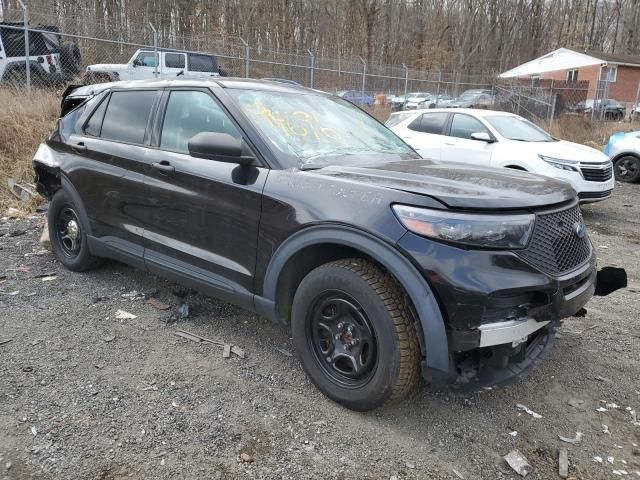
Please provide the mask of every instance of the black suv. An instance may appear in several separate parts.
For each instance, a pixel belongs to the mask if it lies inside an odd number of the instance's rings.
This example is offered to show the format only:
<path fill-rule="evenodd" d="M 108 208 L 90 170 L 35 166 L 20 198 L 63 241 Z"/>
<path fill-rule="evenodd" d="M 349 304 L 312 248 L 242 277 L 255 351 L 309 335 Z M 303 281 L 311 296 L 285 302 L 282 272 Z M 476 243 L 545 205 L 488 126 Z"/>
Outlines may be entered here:
<path fill-rule="evenodd" d="M 422 159 L 398 137 L 360 109 L 335 96 L 308 89 L 269 82 L 234 79 L 116 82 L 92 95 L 61 119 L 56 130 L 34 156 L 38 190 L 50 200 L 49 228 L 53 251 L 66 268 L 80 272 L 98 266 L 101 258 L 111 258 L 169 278 L 291 326 L 296 352 L 309 377 L 326 395 L 354 410 L 368 410 L 406 396 L 421 379 L 463 385 L 498 384 L 529 368 L 551 344 L 558 320 L 576 313 L 593 295 L 596 281 L 595 258 L 573 190 L 568 184 L 522 172 L 445 165 Z"/>

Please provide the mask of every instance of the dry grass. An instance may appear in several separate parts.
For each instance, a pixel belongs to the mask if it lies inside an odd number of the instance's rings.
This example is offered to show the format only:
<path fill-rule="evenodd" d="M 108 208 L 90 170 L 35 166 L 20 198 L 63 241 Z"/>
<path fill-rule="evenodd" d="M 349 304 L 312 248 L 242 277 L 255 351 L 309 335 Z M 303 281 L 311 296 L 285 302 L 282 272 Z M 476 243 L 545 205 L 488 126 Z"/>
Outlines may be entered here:
<path fill-rule="evenodd" d="M 34 205 L 25 205 L 11 194 L 7 186 L 7 179 L 12 178 L 21 183 L 33 183 L 33 175 L 31 161 L 38 146 L 52 131 L 59 112 L 59 99 L 57 93 L 50 91 L 33 91 L 30 96 L 23 92 L 7 89 L 0 89 L 0 215 L 4 215 L 8 207 L 14 207 L 27 212 Z"/>
<path fill-rule="evenodd" d="M 594 121 L 592 123 L 589 118 L 585 118 L 580 116 L 562 116 L 555 120 L 550 130 L 547 125 L 541 125 L 543 128 L 548 129 L 553 136 L 566 140 L 586 145 L 597 149 L 602 150 L 608 141 L 609 137 L 614 133 L 623 131 L 627 132 L 636 130 L 640 130 L 640 119 L 633 122 L 626 121 L 618 122 L 609 121 L 605 122 Z"/>

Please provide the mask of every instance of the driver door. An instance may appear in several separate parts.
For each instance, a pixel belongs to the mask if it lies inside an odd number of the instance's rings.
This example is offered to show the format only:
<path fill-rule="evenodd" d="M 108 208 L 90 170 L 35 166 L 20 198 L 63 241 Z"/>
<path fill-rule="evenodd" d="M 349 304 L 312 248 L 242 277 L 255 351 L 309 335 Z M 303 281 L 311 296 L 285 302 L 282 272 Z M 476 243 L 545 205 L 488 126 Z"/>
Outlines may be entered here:
<path fill-rule="evenodd" d="M 152 51 L 140 51 L 131 62 L 127 71 L 127 75 L 129 80 L 149 79 L 154 78 L 154 74 L 156 70 L 158 59 L 156 52 Z M 160 72 L 158 65 L 158 72 Z"/>
<path fill-rule="evenodd" d="M 492 139 L 493 136 L 484 124 L 479 120 L 468 114 L 454 113 L 450 125 L 448 134 L 444 139 L 442 151 L 442 160 L 469 164 L 486 167 L 490 166 L 493 149 L 495 144 L 479 140 L 475 140 L 470 137 L 474 133 L 486 132 Z"/>

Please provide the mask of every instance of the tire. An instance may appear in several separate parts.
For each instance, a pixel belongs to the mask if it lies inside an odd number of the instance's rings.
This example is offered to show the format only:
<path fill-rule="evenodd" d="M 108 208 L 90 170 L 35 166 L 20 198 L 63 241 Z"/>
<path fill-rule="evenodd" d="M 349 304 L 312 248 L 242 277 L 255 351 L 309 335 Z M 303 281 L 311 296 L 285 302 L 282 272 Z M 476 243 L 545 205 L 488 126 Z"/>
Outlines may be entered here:
<path fill-rule="evenodd" d="M 632 155 L 626 155 L 617 159 L 614 163 L 614 172 L 616 180 L 624 182 L 634 183 L 640 181 L 640 158 Z"/>
<path fill-rule="evenodd" d="M 81 54 L 77 45 L 71 42 L 64 42 L 60 48 L 60 57 L 63 73 L 74 76 L 81 71 Z"/>
<path fill-rule="evenodd" d="M 48 226 L 51 245 L 53 252 L 57 258 L 67 269 L 78 272 L 86 271 L 98 267 L 101 263 L 101 259 L 91 255 L 86 236 L 86 228 L 88 221 L 84 218 L 78 206 L 74 204 L 69 194 L 64 189 L 59 189 L 52 198 L 48 212 Z"/>
<path fill-rule="evenodd" d="M 328 263 L 315 269 L 304 278 L 297 289 L 292 306 L 292 333 L 297 355 L 311 381 L 328 397 L 350 409 L 358 411 L 369 411 L 387 402 L 398 401 L 408 396 L 419 382 L 421 353 L 415 326 L 405 293 L 393 278 L 370 261 L 352 258 Z"/>

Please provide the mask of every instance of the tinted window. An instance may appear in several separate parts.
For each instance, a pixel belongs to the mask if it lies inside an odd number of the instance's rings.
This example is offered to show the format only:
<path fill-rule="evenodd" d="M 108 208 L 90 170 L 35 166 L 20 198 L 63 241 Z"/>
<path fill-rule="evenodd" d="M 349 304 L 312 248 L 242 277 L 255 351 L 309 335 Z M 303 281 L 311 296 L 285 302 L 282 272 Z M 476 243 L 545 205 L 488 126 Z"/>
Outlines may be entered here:
<path fill-rule="evenodd" d="M 460 114 L 455 114 L 451 126 L 450 136 L 467 139 L 471 139 L 471 134 L 481 132 L 488 132 L 485 126 L 478 120 L 468 115 Z"/>
<path fill-rule="evenodd" d="M 100 136 L 107 139 L 130 143 L 142 144 L 152 106 L 156 97 L 156 91 L 123 91 L 112 93 L 106 111 Z"/>
<path fill-rule="evenodd" d="M 436 113 L 426 113 L 416 119 L 407 127 L 413 130 L 425 133 L 442 134 L 443 130 L 448 114 L 443 112 Z"/>
<path fill-rule="evenodd" d="M 166 67 L 171 68 L 185 68 L 185 54 L 167 53 L 165 55 L 165 63 Z"/>
<path fill-rule="evenodd" d="M 100 132 L 105 111 L 108 103 L 108 99 L 104 99 L 98 107 L 93 113 L 85 125 L 84 131 L 86 135 L 96 136 L 96 137 L 100 136 Z"/>
<path fill-rule="evenodd" d="M 208 55 L 189 54 L 189 71 L 206 72 L 210 72 L 212 73 L 217 72 L 217 67 L 215 57 Z"/>
<path fill-rule="evenodd" d="M 188 142 L 195 134 L 203 132 L 213 132 L 229 134 L 236 138 L 240 139 L 241 135 L 224 111 L 218 105 L 209 94 L 198 91 L 173 91 L 170 95 L 165 115 L 161 137 L 161 148 L 184 153 L 188 153 Z"/>
<path fill-rule="evenodd" d="M 141 52 L 136 59 L 136 63 L 141 66 L 151 67 L 155 67 L 157 63 L 156 58 L 156 54 L 153 52 Z"/>

